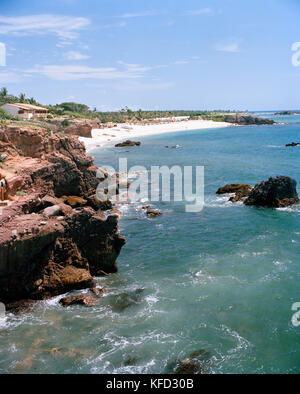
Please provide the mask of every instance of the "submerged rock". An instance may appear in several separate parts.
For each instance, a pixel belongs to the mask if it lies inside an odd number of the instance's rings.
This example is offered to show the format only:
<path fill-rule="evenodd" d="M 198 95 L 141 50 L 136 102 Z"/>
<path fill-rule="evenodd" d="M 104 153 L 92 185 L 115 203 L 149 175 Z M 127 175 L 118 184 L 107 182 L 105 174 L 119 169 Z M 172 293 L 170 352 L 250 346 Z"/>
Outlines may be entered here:
<path fill-rule="evenodd" d="M 177 359 L 167 365 L 167 372 L 177 374 L 205 374 L 209 373 L 211 361 L 211 357 L 210 353 L 205 350 L 201 349 L 190 354 L 187 358 L 183 359 Z"/>
<path fill-rule="evenodd" d="M 285 207 L 299 202 L 299 198 L 296 189 L 296 181 L 290 177 L 284 176 L 279 176 L 275 178 L 270 177 L 268 181 L 263 181 L 257 184 L 252 190 L 247 198 L 244 202 L 245 205 L 254 205 L 268 207 Z"/>
<path fill-rule="evenodd" d="M 124 360 L 123 365 L 126 366 L 133 366 L 137 364 L 138 358 L 135 356 L 129 356 Z"/>
<path fill-rule="evenodd" d="M 62 298 L 59 302 L 65 307 L 67 307 L 73 305 L 81 305 L 90 307 L 95 305 L 96 301 L 96 300 L 93 296 L 85 294 L 83 295 L 79 295 L 66 297 Z"/>
<path fill-rule="evenodd" d="M 132 141 L 130 140 L 126 140 L 125 142 L 119 143 L 114 146 L 117 147 L 124 147 L 139 146 L 141 145 L 141 142 Z"/>
<path fill-rule="evenodd" d="M 122 312 L 129 307 L 138 303 L 141 299 L 141 295 L 144 290 L 145 289 L 141 288 L 128 293 L 122 293 L 116 296 L 114 301 L 113 310 L 117 312 Z"/>
<path fill-rule="evenodd" d="M 165 148 L 176 149 L 180 148 L 180 145 L 177 144 L 173 146 L 165 146 Z"/>

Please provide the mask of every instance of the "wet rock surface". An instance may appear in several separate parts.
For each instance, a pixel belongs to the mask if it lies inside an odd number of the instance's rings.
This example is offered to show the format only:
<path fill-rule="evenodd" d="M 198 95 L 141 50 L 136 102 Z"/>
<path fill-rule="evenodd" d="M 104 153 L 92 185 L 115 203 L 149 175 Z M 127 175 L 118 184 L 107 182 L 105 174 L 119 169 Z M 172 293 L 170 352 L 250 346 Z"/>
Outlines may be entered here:
<path fill-rule="evenodd" d="M 250 185 L 244 184 L 228 184 L 223 187 L 219 188 L 216 193 L 219 194 L 224 194 L 235 193 L 235 195 L 229 198 L 229 201 L 233 202 L 237 202 L 242 200 L 249 195 L 250 192 L 252 188 Z"/>
<path fill-rule="evenodd" d="M 95 305 L 96 303 L 96 298 L 90 295 L 85 294 L 83 295 L 76 295 L 62 298 L 59 302 L 63 305 L 61 306 L 68 307 L 74 305 L 80 305 L 90 307 Z"/>
<path fill-rule="evenodd" d="M 258 206 L 278 208 L 279 207 L 285 207 L 299 202 L 299 198 L 296 189 L 296 181 L 290 177 L 284 176 L 279 176 L 275 178 L 270 177 L 269 180 L 260 182 L 254 186 L 246 200 L 244 202 L 245 205 L 254 205 Z"/>

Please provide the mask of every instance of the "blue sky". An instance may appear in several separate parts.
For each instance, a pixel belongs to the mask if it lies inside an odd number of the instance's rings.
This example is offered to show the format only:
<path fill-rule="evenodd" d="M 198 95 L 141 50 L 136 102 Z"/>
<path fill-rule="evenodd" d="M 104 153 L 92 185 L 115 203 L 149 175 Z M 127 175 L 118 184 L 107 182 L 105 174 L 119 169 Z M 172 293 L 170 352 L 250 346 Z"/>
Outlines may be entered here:
<path fill-rule="evenodd" d="M 300 1 L 292 0 L 112 0 L 0 0 L 0 42 L 5 44 L 7 51 L 7 62 L 5 67 L 0 67 L 0 86 L 5 86 L 13 93 L 25 92 L 27 96 L 34 97 L 43 104 L 53 104 L 65 101 L 73 101 L 85 103 L 100 110 L 116 110 L 126 106 L 135 109 L 241 109 L 258 110 L 300 108 L 300 68 L 292 65 L 292 44 L 300 40 Z"/>

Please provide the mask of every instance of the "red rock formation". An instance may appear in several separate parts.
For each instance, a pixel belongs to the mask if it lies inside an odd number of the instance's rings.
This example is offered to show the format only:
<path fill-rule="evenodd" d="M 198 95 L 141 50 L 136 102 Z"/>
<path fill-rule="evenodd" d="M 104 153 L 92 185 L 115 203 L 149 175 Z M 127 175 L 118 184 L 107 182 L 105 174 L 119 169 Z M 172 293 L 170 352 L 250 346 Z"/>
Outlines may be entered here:
<path fill-rule="evenodd" d="M 96 177 L 97 168 L 93 164 L 92 158 L 86 155 L 84 146 L 74 137 L 49 136 L 47 130 L 36 128 L 20 127 L 8 127 L 0 135 L 0 150 L 9 154 L 5 162 L 5 176 L 10 180 L 9 185 L 13 195 L 21 187 L 23 196 L 14 197 L 14 201 L 0 216 L 0 300 L 5 303 L 28 298 L 35 299 L 42 299 L 71 290 L 96 286 L 92 276 L 118 271 L 116 260 L 126 240 L 118 232 L 118 215 L 107 215 L 101 210 L 96 212 L 93 208 L 104 207 L 95 203 L 95 192 L 99 181 Z M 73 209 L 70 203 L 75 199 L 86 202 L 86 206 Z M 43 210 L 52 206 L 60 216 L 53 216 Z M 108 175 L 102 171 L 103 180 Z M 90 201 L 94 201 L 92 207 L 88 206 Z"/>

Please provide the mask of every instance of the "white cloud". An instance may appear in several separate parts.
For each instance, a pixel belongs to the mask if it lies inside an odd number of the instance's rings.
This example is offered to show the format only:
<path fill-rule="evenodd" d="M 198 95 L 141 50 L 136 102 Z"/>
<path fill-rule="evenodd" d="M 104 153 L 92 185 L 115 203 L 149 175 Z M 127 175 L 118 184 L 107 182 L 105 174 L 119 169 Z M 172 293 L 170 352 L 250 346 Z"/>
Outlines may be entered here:
<path fill-rule="evenodd" d="M 228 52 L 232 53 L 236 53 L 240 51 L 239 46 L 240 45 L 236 42 L 231 42 L 233 43 L 223 44 L 219 44 L 215 45 L 215 49 L 218 51 Z"/>
<path fill-rule="evenodd" d="M 82 54 L 82 53 L 75 51 L 69 51 L 64 55 L 66 59 L 71 60 L 80 60 L 89 59 L 90 57 L 90 56 Z"/>
<path fill-rule="evenodd" d="M 41 34 L 53 34 L 64 40 L 72 40 L 78 36 L 78 31 L 88 26 L 90 23 L 89 19 L 82 17 L 78 17 L 44 14 L 39 15 L 31 15 L 15 17 L 7 17 L 0 14 L 0 34 L 26 35 Z"/>
<path fill-rule="evenodd" d="M 203 9 L 193 10 L 186 11 L 186 15 L 193 16 L 208 14 L 212 14 L 213 12 L 214 11 L 210 8 L 201 8 Z"/>
<path fill-rule="evenodd" d="M 26 70 L 25 72 L 31 74 L 40 74 L 54 80 L 59 80 L 61 81 L 87 79 L 109 80 L 130 79 L 141 78 L 145 72 L 152 68 L 135 65 L 130 65 L 133 67 L 128 67 L 127 66 L 125 70 L 121 70 L 114 67 L 105 68 L 101 67 L 97 68 L 85 66 L 63 65 L 46 65 L 42 66 L 36 66 L 35 68 Z"/>

